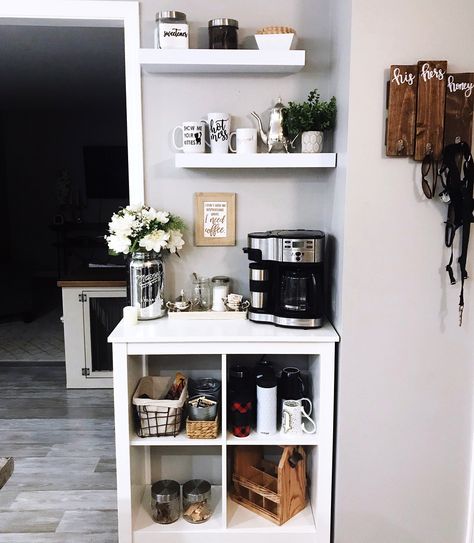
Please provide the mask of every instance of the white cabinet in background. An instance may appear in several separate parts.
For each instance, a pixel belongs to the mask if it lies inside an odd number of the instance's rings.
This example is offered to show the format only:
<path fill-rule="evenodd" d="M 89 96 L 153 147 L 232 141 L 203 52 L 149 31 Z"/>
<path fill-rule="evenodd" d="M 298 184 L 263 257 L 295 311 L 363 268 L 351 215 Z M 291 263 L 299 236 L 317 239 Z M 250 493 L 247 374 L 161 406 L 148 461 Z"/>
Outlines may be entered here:
<path fill-rule="evenodd" d="M 62 285 L 62 291 L 66 373 L 66 388 L 113 388 L 112 371 L 112 350 L 107 341 L 107 337 L 121 319 L 123 308 L 126 304 L 126 287 L 99 287 L 79 286 L 69 287 Z"/>
<path fill-rule="evenodd" d="M 287 543 L 293 535 L 297 543 L 330 543 L 333 460 L 335 364 L 335 345 L 340 339 L 330 323 L 317 330 L 284 329 L 243 320 L 227 321 L 173 320 L 166 318 L 143 322 L 130 326 L 121 322 L 108 339 L 113 345 L 115 428 L 116 436 L 119 543 L 195 543 L 200 540 L 209 543 L 260 543 L 271 538 L 272 543 Z M 254 434 L 240 440 L 227 432 L 227 379 L 229 368 L 234 363 L 253 366 L 264 356 L 273 361 L 277 369 L 290 365 L 299 367 L 308 377 L 317 427 L 317 433 L 298 436 L 258 436 Z M 135 432 L 131 398 L 140 378 L 146 375 L 173 376 L 180 370 L 189 378 L 216 377 L 222 381 L 221 397 L 222 407 L 221 434 L 215 439 L 188 439 L 184 430 L 177 437 L 159 437 L 139 438 Z M 309 487 L 308 507 L 280 527 L 229 499 L 231 459 L 234 445 L 265 445 L 270 449 L 283 445 L 304 445 L 307 455 L 307 472 Z M 182 484 L 191 478 L 204 478 L 212 484 L 212 498 L 215 511 L 210 521 L 197 525 L 188 524 L 183 518 L 170 525 L 157 524 L 151 518 L 150 485 L 160 479 L 173 479 Z"/>

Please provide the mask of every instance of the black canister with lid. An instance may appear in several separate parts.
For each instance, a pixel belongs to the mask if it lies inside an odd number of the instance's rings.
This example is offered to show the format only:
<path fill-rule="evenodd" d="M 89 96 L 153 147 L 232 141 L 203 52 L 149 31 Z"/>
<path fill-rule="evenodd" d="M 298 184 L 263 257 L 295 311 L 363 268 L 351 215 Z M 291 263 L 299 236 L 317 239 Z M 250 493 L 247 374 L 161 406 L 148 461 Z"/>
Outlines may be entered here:
<path fill-rule="evenodd" d="M 246 367 L 238 365 L 234 365 L 230 367 L 229 378 L 229 392 L 230 424 L 232 433 L 237 437 L 246 437 L 250 434 L 251 426 L 254 421 L 255 415 L 254 411 L 255 401 L 255 379 L 253 373 Z"/>
<path fill-rule="evenodd" d="M 238 21 L 234 19 L 224 18 L 218 18 L 209 21 L 208 25 L 209 29 L 209 49 L 238 49 Z"/>

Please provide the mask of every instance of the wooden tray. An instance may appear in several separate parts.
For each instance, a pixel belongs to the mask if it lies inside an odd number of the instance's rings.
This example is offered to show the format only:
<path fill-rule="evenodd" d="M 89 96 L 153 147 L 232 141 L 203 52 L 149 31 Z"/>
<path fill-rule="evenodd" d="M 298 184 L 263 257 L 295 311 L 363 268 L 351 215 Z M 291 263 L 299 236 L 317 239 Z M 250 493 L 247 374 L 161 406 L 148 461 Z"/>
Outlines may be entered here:
<path fill-rule="evenodd" d="M 222 312 L 212 311 L 187 311 L 183 312 L 168 312 L 168 316 L 170 319 L 181 320 L 232 320 L 247 319 L 247 311 L 226 311 Z"/>

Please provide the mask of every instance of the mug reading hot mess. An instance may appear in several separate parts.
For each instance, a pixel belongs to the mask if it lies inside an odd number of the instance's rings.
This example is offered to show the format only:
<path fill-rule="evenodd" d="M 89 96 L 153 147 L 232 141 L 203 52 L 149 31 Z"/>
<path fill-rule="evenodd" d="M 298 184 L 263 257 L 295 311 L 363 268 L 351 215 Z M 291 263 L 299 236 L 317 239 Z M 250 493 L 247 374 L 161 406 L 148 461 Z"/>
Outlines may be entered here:
<path fill-rule="evenodd" d="M 208 125 L 209 129 L 210 143 L 211 153 L 228 153 L 228 145 L 230 136 L 231 116 L 227 113 L 209 113 L 207 117 L 207 121 L 203 121 Z"/>

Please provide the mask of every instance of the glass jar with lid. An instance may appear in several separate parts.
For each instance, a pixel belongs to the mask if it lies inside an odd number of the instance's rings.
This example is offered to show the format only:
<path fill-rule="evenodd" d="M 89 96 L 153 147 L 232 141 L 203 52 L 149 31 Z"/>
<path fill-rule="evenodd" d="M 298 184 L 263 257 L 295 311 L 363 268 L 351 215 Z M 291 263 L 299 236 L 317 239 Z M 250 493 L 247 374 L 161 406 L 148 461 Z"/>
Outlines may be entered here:
<path fill-rule="evenodd" d="M 230 282 L 230 278 L 225 276 L 216 276 L 211 279 L 212 285 L 212 296 L 213 300 L 212 307 L 212 311 L 226 311 L 226 308 L 224 304 L 224 301 L 227 297 L 229 293 Z"/>
<path fill-rule="evenodd" d="M 213 512 L 211 506 L 211 486 L 208 481 L 201 479 L 194 479 L 186 482 L 183 486 L 183 518 L 190 523 L 197 524 L 205 522 L 211 517 Z"/>
<path fill-rule="evenodd" d="M 234 19 L 224 18 L 216 18 L 218 19 L 213 19 L 208 22 L 209 40 L 209 49 L 238 49 L 238 21 Z"/>
<path fill-rule="evenodd" d="M 192 311 L 211 311 L 211 293 L 210 278 L 194 275 L 192 283 L 192 298 L 191 296 Z"/>
<path fill-rule="evenodd" d="M 160 480 L 152 485 L 151 490 L 151 500 L 152 516 L 154 521 L 161 524 L 170 524 L 178 520 L 180 516 L 180 487 L 179 483 L 173 480 Z"/>
<path fill-rule="evenodd" d="M 186 20 L 186 14 L 178 11 L 161 11 L 156 14 L 155 43 L 155 48 L 166 49 L 189 49 L 189 27 Z"/>

